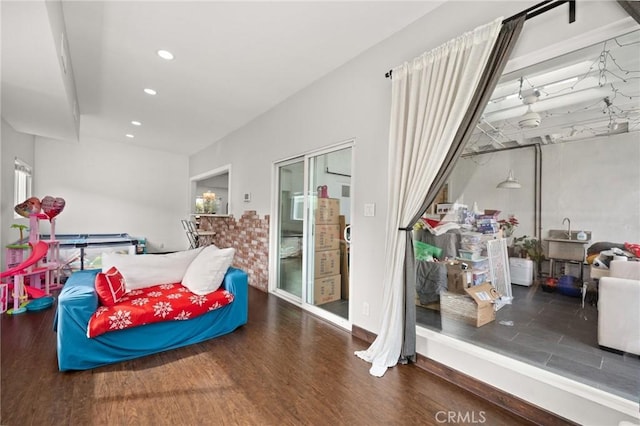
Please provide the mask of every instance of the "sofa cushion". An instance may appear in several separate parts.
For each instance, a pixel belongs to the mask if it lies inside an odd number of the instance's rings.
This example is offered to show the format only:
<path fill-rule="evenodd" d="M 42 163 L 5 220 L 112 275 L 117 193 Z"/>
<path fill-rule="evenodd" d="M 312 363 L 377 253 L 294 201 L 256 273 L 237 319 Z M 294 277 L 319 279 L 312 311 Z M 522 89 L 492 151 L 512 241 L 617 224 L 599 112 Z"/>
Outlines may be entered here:
<path fill-rule="evenodd" d="M 604 277 L 600 279 L 598 290 L 598 344 L 602 346 L 633 354 L 640 355 L 640 328 L 637 323 L 640 316 L 640 280 L 612 277 Z"/>
<path fill-rule="evenodd" d="M 628 261 L 614 260 L 609 263 L 610 272 L 610 276 L 620 278 L 635 280 L 640 280 L 640 261 Z"/>
<path fill-rule="evenodd" d="M 118 302 L 125 295 L 126 289 L 125 279 L 116 267 L 112 267 L 106 272 L 101 272 L 96 275 L 95 282 L 95 288 L 101 305 L 106 306 L 112 306 Z"/>
<path fill-rule="evenodd" d="M 192 261 L 187 270 L 181 283 L 192 292 L 198 295 L 205 295 L 218 289 L 222 283 L 225 275 L 232 263 L 235 252 L 234 248 L 219 249 L 214 246 L 208 246 Z"/>
<path fill-rule="evenodd" d="M 168 284 L 181 282 L 187 269 L 191 263 L 200 253 L 204 249 L 199 248 L 195 249 L 183 251 L 162 255 L 151 254 L 135 255 L 111 253 L 102 253 L 102 271 L 105 272 L 114 266 L 120 271 L 125 280 L 127 292 L 133 290 L 161 284 Z"/>

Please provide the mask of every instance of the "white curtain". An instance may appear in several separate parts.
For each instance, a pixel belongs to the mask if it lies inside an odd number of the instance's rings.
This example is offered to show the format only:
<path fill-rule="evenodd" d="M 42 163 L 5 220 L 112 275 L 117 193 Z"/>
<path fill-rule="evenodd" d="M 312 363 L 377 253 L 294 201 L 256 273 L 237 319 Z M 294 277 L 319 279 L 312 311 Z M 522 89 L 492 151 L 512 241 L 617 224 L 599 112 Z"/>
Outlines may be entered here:
<path fill-rule="evenodd" d="M 382 321 L 380 332 L 370 347 L 364 351 L 357 351 L 356 355 L 372 364 L 370 373 L 380 378 L 388 368 L 396 365 L 400 356 L 403 338 L 404 286 L 404 266 L 406 242 L 405 231 L 398 230 L 407 226 L 418 211 L 448 152 L 462 120 L 466 113 L 501 27 L 502 17 L 463 35 L 392 70 L 392 98 L 389 147 L 388 216 L 386 226 L 386 247 Z"/>

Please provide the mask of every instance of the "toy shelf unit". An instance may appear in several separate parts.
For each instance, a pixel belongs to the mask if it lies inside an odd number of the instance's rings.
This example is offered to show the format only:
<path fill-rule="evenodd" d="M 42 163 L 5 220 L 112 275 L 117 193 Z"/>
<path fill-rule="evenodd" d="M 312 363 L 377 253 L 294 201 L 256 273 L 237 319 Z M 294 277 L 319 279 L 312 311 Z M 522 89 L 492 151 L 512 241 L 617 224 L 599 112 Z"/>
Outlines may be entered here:
<path fill-rule="evenodd" d="M 7 247 L 7 266 L 12 265 L 0 274 L 0 278 L 3 282 L 3 287 L 0 294 L 5 296 L 1 306 L 3 313 L 6 309 L 8 302 L 8 290 L 12 285 L 13 305 L 14 313 L 22 312 L 21 304 L 27 300 L 29 296 L 36 298 L 42 297 L 61 287 L 60 276 L 61 265 L 59 261 L 59 243 L 55 238 L 55 219 L 51 218 L 51 238 L 45 241 L 40 239 L 39 228 L 39 219 L 49 219 L 45 214 L 33 214 L 29 215 L 30 225 L 28 246 L 31 250 L 29 255 L 25 260 L 25 244 L 21 241 Z"/>

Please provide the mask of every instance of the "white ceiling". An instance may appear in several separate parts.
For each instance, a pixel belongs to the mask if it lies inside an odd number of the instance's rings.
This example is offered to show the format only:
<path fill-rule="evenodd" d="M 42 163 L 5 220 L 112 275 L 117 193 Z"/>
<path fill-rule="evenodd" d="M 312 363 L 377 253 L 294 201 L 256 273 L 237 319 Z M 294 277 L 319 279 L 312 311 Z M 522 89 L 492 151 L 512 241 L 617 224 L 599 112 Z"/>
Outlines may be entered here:
<path fill-rule="evenodd" d="M 2 117 L 18 131 L 58 139 L 79 139 L 74 107 L 80 112 L 80 138 L 124 143 L 188 155 L 195 153 L 241 127 L 305 87 L 439 6 L 441 1 L 416 2 L 374 1 L 269 2 L 145 1 L 0 1 L 2 24 Z M 624 131 L 640 131 L 640 31 L 504 76 L 489 103 L 466 152 L 477 152 L 533 143 L 553 143 Z M 531 108 L 542 116 L 539 127 L 524 129 L 517 124 L 526 110 L 521 95 L 534 88 L 540 89 L 541 97 Z M 155 55 L 158 48 L 172 51 L 176 59 L 168 62 Z M 549 88 L 549 84 L 575 77 L 579 80 Z M 143 93 L 145 86 L 158 90 L 154 98 Z M 67 44 L 62 48 L 61 32 L 66 28 Z M 62 56 L 66 56 L 67 73 L 63 72 Z M 132 126 L 131 120 L 143 122 L 141 127 Z M 606 65 L 598 59 L 606 52 Z"/>
<path fill-rule="evenodd" d="M 443 2 L 382 2 L 256 2 L 77 1 L 61 3 L 80 114 L 80 139 L 93 138 L 109 142 L 121 142 L 183 154 L 193 154 L 244 125 L 323 76 L 437 7 Z M 67 138 L 70 133 L 52 131 L 52 118 L 69 96 L 61 87 L 60 66 L 55 70 L 57 38 L 43 11 L 52 16 L 52 5 L 39 0 L 27 2 L 2 2 L 2 116 L 19 131 L 57 138 Z M 156 55 L 157 49 L 168 49 L 176 58 L 168 63 Z M 147 86 L 159 93 L 153 97 L 142 93 Z M 43 106 L 43 99 L 57 98 L 48 109 Z M 132 126 L 131 120 L 143 122 L 141 127 Z M 134 134 L 134 139 L 125 138 L 126 133 Z"/>

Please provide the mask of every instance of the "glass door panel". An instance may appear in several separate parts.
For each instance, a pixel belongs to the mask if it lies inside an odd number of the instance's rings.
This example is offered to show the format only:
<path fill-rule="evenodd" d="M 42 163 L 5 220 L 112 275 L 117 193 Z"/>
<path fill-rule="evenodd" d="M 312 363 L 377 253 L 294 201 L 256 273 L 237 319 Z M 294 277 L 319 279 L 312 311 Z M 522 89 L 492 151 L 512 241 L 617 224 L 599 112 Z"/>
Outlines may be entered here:
<path fill-rule="evenodd" d="M 307 188 L 309 209 L 308 226 L 308 235 L 306 251 L 307 279 L 306 303 L 315 305 L 320 308 L 348 320 L 349 300 L 349 245 L 344 239 L 344 230 L 350 223 L 350 214 L 351 156 L 352 148 L 348 147 L 318 155 L 308 157 L 309 182 Z"/>
<path fill-rule="evenodd" d="M 281 164 L 278 169 L 278 227 L 278 249 L 279 257 L 278 261 L 277 288 L 302 299 L 303 267 L 303 255 L 304 203 L 304 159 L 300 158 Z"/>

